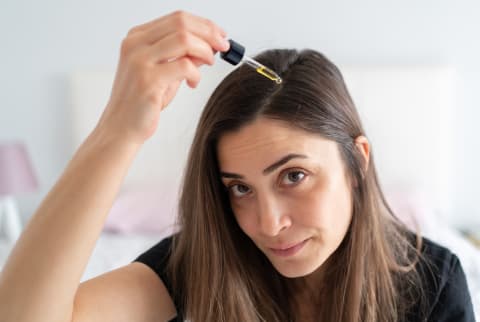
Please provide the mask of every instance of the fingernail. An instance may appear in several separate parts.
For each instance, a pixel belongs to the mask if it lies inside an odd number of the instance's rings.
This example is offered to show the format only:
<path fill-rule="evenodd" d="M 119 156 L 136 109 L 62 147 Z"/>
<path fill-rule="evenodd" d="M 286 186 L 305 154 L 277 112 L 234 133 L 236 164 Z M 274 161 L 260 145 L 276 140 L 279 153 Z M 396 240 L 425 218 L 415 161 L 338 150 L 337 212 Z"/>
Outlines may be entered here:
<path fill-rule="evenodd" d="M 219 41 L 219 43 L 223 49 L 228 50 L 230 45 L 228 40 L 223 38 Z"/>
<path fill-rule="evenodd" d="M 220 28 L 219 28 L 221 36 L 224 37 L 226 37 L 227 34 L 224 29 Z"/>

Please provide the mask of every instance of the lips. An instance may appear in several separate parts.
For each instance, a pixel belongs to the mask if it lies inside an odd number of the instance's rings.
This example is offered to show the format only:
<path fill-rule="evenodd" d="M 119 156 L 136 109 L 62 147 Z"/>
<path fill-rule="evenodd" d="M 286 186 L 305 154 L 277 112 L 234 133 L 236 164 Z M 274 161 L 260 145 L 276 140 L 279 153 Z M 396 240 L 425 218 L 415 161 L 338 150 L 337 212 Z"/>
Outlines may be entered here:
<path fill-rule="evenodd" d="M 301 240 L 303 241 L 292 243 L 288 243 L 290 244 L 284 243 L 277 246 L 269 247 L 270 249 L 275 250 L 286 250 L 293 247 L 298 245 L 302 243 L 305 240 Z"/>
<path fill-rule="evenodd" d="M 303 240 L 303 241 L 285 246 L 277 246 L 269 249 L 276 255 L 284 257 L 291 256 L 295 254 L 300 251 L 303 247 L 309 240 L 310 239 L 308 239 Z"/>

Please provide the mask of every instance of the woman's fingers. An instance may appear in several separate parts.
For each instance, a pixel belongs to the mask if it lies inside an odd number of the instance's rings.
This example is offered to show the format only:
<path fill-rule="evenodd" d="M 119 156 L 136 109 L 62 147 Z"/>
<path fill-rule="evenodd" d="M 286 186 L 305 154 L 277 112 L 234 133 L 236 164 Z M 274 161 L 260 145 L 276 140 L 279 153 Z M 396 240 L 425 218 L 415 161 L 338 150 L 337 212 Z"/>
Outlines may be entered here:
<path fill-rule="evenodd" d="M 214 64 L 214 56 L 217 51 L 223 51 L 228 49 L 229 44 L 221 45 L 226 33 L 211 21 L 180 11 L 154 20 L 145 24 L 132 28 L 122 42 L 120 52 L 120 57 L 110 98 L 102 118 L 102 126 L 117 133 L 120 128 L 127 139 L 137 142 L 143 142 L 153 134 L 158 124 L 159 115 L 175 96 L 182 81 L 185 80 L 188 86 L 196 88 L 200 80 L 200 74 L 199 67 L 204 64 Z"/>
<path fill-rule="evenodd" d="M 160 64 L 156 66 L 154 72 L 158 78 L 153 80 L 158 82 L 159 84 L 166 83 L 177 83 L 185 80 L 189 87 L 194 88 L 198 85 L 201 77 L 200 72 L 198 68 L 194 62 L 190 59 L 186 57 L 182 57 L 172 61 L 168 63 Z M 167 75 L 168 79 L 164 76 Z"/>
<path fill-rule="evenodd" d="M 170 34 L 164 38 L 158 41 L 147 49 L 149 58 L 153 60 L 152 63 L 161 63 L 175 58 L 188 56 L 188 57 L 203 61 L 203 63 L 211 65 L 214 63 L 214 52 L 208 44 L 200 38 L 193 34 L 185 31 L 178 31 Z"/>
<path fill-rule="evenodd" d="M 212 28 L 216 29 L 222 37 L 226 37 L 227 34 L 224 29 L 219 26 L 212 21 L 208 19 L 195 15 L 185 11 L 178 10 L 168 15 L 157 18 L 149 22 L 133 27 L 130 31 L 131 34 L 135 33 L 142 32 L 154 29 L 165 27 L 166 23 L 164 22 L 171 20 L 175 21 L 177 27 L 182 27 L 188 24 L 195 29 L 199 29 L 207 32 Z"/>
<path fill-rule="evenodd" d="M 225 40 L 226 32 L 220 27 L 210 20 L 182 11 L 176 11 L 176 12 L 152 21 L 146 24 L 135 27 L 128 33 L 131 38 L 132 45 L 136 46 L 141 45 L 150 45 L 167 36 L 172 33 L 180 31 L 185 31 L 193 34 L 209 43 L 211 47 L 218 51 L 224 51 L 228 49 L 228 41 L 225 45 Z"/>

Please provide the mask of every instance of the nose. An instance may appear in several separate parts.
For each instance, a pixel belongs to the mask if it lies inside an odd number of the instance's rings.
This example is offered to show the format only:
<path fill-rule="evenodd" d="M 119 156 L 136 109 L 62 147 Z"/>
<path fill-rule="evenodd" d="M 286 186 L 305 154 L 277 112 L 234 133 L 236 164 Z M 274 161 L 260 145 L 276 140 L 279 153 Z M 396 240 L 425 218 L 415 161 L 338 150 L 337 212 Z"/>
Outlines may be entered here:
<path fill-rule="evenodd" d="M 258 218 L 259 228 L 262 233 L 267 236 L 275 236 L 283 230 L 287 229 L 291 224 L 291 219 L 287 212 L 287 208 L 283 207 L 281 201 L 274 196 L 264 196 L 258 200 L 259 207 L 258 208 Z"/>

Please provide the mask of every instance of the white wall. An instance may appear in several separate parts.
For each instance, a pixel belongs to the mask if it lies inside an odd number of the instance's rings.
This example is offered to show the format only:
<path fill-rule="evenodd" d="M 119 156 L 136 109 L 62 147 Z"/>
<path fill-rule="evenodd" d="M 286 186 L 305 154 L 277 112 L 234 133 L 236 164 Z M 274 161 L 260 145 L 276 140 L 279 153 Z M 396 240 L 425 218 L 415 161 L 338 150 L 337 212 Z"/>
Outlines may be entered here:
<path fill-rule="evenodd" d="M 151 20 L 178 8 L 211 18 L 223 27 L 231 37 L 242 42 L 250 53 L 273 47 L 310 47 L 321 51 L 338 64 L 370 63 L 374 64 L 423 63 L 449 64 L 458 71 L 458 108 L 454 119 L 455 129 L 455 177 L 454 182 L 456 194 L 452 196 L 458 226 L 480 225 L 480 207 L 476 201 L 477 184 L 480 180 L 480 157 L 477 126 L 480 115 L 480 99 L 475 91 L 480 79 L 480 44 L 478 40 L 480 3 L 472 1 L 420 1 L 408 0 L 396 3 L 378 0 L 364 1 L 239 1 L 235 3 L 228 1 L 138 1 L 87 0 L 75 2 L 55 0 L 42 1 L 1 0 L 0 5 L 0 140 L 19 139 L 26 143 L 39 177 L 40 189 L 37 193 L 18 197 L 20 210 L 25 219 L 31 215 L 61 173 L 72 154 L 68 124 L 71 116 L 68 106 L 67 76 L 75 70 L 116 67 L 120 42 L 132 26 Z"/>

